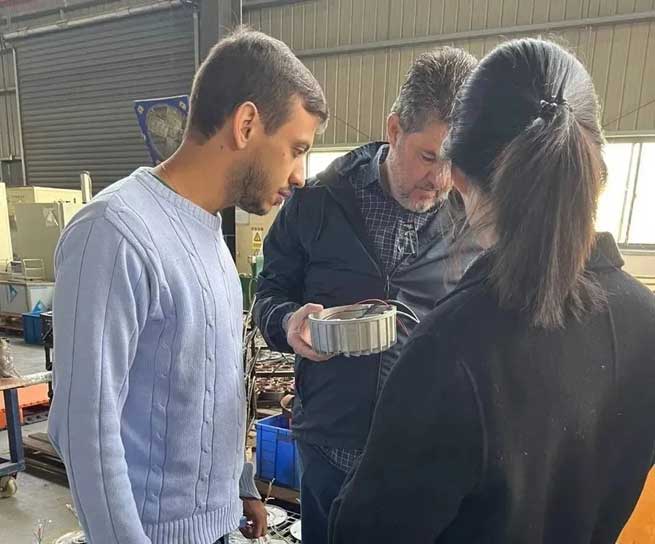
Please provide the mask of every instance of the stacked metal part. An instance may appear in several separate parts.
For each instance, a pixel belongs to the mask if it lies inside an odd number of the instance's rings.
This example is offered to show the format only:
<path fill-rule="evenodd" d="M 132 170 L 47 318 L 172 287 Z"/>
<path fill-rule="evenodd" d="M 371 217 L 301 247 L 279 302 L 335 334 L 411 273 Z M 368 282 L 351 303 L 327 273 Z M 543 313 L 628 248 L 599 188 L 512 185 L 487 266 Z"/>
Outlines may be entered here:
<path fill-rule="evenodd" d="M 383 352 L 395 344 L 397 340 L 396 317 L 396 307 L 386 303 L 373 303 L 371 304 L 359 304 L 330 308 L 309 316 L 310 331 L 313 349 L 320 354 L 329 355 L 343 354 L 347 356 L 359 356 Z"/>

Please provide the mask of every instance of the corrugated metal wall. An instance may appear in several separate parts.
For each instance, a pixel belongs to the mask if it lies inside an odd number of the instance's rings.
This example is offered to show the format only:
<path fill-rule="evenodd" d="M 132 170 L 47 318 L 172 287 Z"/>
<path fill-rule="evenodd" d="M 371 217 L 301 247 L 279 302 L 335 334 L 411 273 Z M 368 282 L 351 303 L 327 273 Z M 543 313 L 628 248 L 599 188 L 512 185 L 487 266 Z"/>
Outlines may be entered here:
<path fill-rule="evenodd" d="M 325 90 L 334 115 L 327 131 L 317 143 L 328 145 L 354 144 L 383 137 L 385 118 L 408 67 L 417 54 L 439 44 L 451 44 L 468 50 L 479 58 L 504 39 L 526 35 L 555 37 L 574 51 L 591 71 L 603 105 L 603 122 L 609 134 L 618 132 L 655 133 L 655 25 L 655 0 L 317 0 L 291 5 L 249 10 L 245 13 L 245 22 L 288 43 L 316 75 Z M 598 18 L 626 17 L 637 22 L 608 22 Z M 401 45 L 402 41 L 424 41 L 429 43 Z M 647 14 L 637 17 L 629 14 Z"/>
<path fill-rule="evenodd" d="M 0 180 L 8 184 L 22 184 L 21 156 L 17 107 L 16 88 L 12 50 L 8 49 L 0 49 Z"/>
<path fill-rule="evenodd" d="M 133 109 L 133 100 L 188 93 L 194 72 L 194 46 L 192 12 L 181 8 L 127 17 L 122 19 L 38 35 L 15 41 L 17 51 L 27 173 L 29 184 L 68 187 L 79 185 L 79 171 L 90 170 L 95 190 L 101 189 L 149 161 Z"/>

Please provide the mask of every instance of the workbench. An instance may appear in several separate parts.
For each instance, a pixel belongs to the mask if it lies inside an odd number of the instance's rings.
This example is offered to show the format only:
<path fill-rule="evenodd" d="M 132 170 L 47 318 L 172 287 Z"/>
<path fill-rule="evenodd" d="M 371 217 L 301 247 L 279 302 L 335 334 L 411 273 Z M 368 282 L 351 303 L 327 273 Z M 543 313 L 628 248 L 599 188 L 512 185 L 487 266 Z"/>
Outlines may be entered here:
<path fill-rule="evenodd" d="M 0 457 L 0 497 L 6 497 L 14 495 L 17 490 L 16 475 L 20 472 L 25 470 L 25 460 L 21 426 L 19 414 L 18 389 L 38 384 L 51 382 L 52 372 L 47 371 L 28 375 L 18 378 L 0 378 L 0 391 L 4 396 L 10 457 L 7 459 Z"/>

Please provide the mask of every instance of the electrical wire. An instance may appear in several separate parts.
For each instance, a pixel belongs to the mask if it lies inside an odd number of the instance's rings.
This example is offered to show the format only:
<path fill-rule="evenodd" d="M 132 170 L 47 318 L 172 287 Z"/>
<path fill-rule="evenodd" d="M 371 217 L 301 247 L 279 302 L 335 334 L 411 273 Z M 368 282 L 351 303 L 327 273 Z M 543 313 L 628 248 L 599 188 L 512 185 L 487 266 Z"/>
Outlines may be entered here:
<path fill-rule="evenodd" d="M 396 313 L 397 315 L 405 317 L 409 319 L 415 323 L 418 324 L 420 323 L 420 320 L 416 317 L 412 315 L 397 310 Z"/>
<path fill-rule="evenodd" d="M 396 322 L 407 336 L 410 334 L 405 324 L 401 320 L 397 318 Z"/>
<path fill-rule="evenodd" d="M 390 306 L 390 304 L 386 301 L 380 299 L 372 298 L 370 299 L 365 299 L 354 304 L 378 303 L 386 306 Z"/>
<path fill-rule="evenodd" d="M 420 321 L 419 318 L 411 307 L 404 303 L 398 300 L 394 299 L 389 299 L 388 302 L 393 304 L 397 306 L 401 306 L 407 310 L 415 319 Z"/>
<path fill-rule="evenodd" d="M 365 132 L 362 131 L 347 121 L 331 113 L 332 118 L 334 121 L 338 121 L 342 123 L 347 127 L 355 131 L 361 135 L 365 137 L 365 141 L 371 141 L 375 139 L 373 138 Z"/>
<path fill-rule="evenodd" d="M 655 103 L 655 98 L 640 105 L 636 108 L 627 112 L 612 120 L 602 125 L 603 130 L 610 125 L 632 114 L 637 112 L 643 108 Z"/>
<path fill-rule="evenodd" d="M 396 311 L 397 315 L 405 317 L 413 321 L 414 323 L 419 324 L 420 320 L 413 310 L 407 305 L 397 300 L 391 299 L 387 301 L 384 301 L 380 299 L 365 299 L 355 304 L 376 303 L 383 304 L 387 306 L 395 305 L 396 306 L 401 306 L 407 309 L 409 313 L 404 312 L 397 309 Z"/>

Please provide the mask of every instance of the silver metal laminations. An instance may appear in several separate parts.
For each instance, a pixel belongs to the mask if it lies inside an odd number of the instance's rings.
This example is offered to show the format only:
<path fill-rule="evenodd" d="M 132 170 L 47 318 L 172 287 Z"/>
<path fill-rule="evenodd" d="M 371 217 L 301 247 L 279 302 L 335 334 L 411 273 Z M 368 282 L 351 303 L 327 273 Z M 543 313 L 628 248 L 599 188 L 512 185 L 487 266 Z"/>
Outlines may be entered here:
<path fill-rule="evenodd" d="M 378 304 L 357 304 L 353 305 L 330 308 L 309 316 L 310 331 L 313 349 L 318 353 L 330 355 L 343 354 L 347 356 L 359 356 L 385 351 L 395 344 L 397 339 L 396 322 L 396 309 L 394 305 Z"/>

